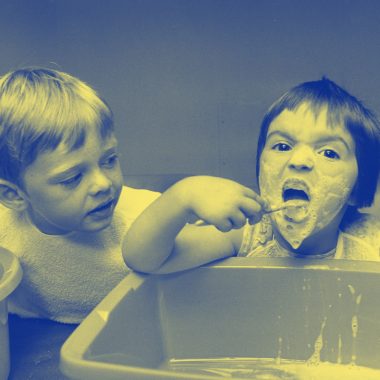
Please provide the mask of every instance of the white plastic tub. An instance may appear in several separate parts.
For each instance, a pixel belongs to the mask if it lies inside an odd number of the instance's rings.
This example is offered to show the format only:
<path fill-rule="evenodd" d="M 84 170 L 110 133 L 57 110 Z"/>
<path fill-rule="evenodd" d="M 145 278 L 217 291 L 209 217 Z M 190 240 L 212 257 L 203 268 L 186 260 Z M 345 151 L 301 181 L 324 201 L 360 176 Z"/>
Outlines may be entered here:
<path fill-rule="evenodd" d="M 72 379 L 124 380 L 153 379 L 214 379 L 226 377 L 235 378 L 302 380 L 333 379 L 358 380 L 380 379 L 380 263 L 331 260 L 309 262 L 304 260 L 275 259 L 232 258 L 219 263 L 178 274 L 162 276 L 142 276 L 132 273 L 116 287 L 83 322 L 66 341 L 61 350 L 61 370 Z"/>
<path fill-rule="evenodd" d="M 8 326 L 8 318 L 7 297 L 11 294 L 21 281 L 22 276 L 22 272 L 17 258 L 7 250 L 0 248 L 0 380 L 4 380 L 8 378 L 10 367 L 9 341 Z"/>

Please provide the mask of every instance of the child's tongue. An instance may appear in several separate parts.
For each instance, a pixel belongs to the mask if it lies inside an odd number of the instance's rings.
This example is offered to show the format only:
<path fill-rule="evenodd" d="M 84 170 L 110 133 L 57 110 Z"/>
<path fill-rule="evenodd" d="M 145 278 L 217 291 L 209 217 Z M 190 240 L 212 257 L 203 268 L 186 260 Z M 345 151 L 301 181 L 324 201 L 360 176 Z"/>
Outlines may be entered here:
<path fill-rule="evenodd" d="M 286 202 L 285 203 L 286 207 L 284 210 L 284 215 L 287 220 L 297 223 L 301 223 L 307 216 L 308 215 L 309 201 L 308 201 L 304 199 L 293 199 Z"/>

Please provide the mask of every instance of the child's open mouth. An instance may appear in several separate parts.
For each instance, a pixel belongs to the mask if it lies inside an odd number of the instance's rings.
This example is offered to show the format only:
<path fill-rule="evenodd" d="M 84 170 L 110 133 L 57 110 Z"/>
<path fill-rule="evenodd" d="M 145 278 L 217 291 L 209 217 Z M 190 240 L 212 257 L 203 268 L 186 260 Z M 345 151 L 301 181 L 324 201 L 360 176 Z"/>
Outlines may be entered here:
<path fill-rule="evenodd" d="M 287 180 L 283 187 L 282 196 L 285 206 L 288 201 L 291 205 L 284 210 L 284 216 L 288 221 L 296 223 L 300 223 L 305 220 L 308 215 L 308 211 L 310 200 L 310 193 L 309 188 L 305 182 L 301 180 Z"/>

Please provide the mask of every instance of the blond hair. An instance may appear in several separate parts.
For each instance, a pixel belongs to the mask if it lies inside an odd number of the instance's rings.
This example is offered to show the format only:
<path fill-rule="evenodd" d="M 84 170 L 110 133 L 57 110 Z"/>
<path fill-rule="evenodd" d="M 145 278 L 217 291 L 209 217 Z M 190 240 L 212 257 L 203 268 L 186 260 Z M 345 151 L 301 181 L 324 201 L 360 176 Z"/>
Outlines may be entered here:
<path fill-rule="evenodd" d="M 82 81 L 66 73 L 51 69 L 43 68 L 24 68 L 9 72 L 0 78 L 0 177 L 16 184 L 20 184 L 23 171 L 28 165 L 32 164 L 40 153 L 54 149 L 63 141 L 70 149 L 74 150 L 82 146 L 86 138 L 87 129 L 91 126 L 95 126 L 102 138 L 106 138 L 113 133 L 113 116 L 111 110 L 104 100 L 100 98 L 96 91 Z"/>

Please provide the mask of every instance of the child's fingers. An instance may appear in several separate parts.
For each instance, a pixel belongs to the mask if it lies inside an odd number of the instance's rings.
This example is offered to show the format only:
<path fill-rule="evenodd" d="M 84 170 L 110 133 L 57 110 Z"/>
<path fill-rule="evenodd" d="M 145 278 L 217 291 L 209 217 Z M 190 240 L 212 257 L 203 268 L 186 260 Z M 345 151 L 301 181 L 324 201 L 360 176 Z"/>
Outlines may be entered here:
<path fill-rule="evenodd" d="M 238 229 L 244 226 L 246 223 L 247 218 L 245 214 L 241 211 L 237 212 L 233 215 L 232 215 L 228 218 L 231 223 L 231 227 L 235 229 Z"/>
<path fill-rule="evenodd" d="M 239 208 L 245 216 L 246 218 L 259 217 L 260 220 L 261 216 L 266 207 L 262 205 L 262 204 L 251 198 L 246 198 L 241 201 Z"/>
<path fill-rule="evenodd" d="M 238 229 L 242 227 L 246 224 L 247 218 L 242 211 L 239 210 L 232 215 L 227 216 L 229 217 L 218 219 L 217 221 L 211 222 L 207 222 L 203 220 L 199 220 L 194 223 L 197 226 L 213 225 L 219 230 L 223 232 L 227 232 L 231 230 L 232 229 Z"/>
<path fill-rule="evenodd" d="M 261 218 L 262 218 L 263 214 L 257 214 L 255 215 L 254 215 L 248 218 L 248 223 L 251 225 L 258 224 L 256 223 L 260 222 Z"/>
<path fill-rule="evenodd" d="M 214 224 L 216 228 L 222 232 L 226 232 L 230 231 L 233 227 L 233 222 L 228 218 L 229 219 L 224 219 Z"/>
<path fill-rule="evenodd" d="M 247 197 L 257 202 L 258 203 L 265 209 L 268 207 L 268 204 L 266 200 L 261 197 L 261 196 L 251 189 L 247 187 L 244 187 L 243 194 Z"/>

